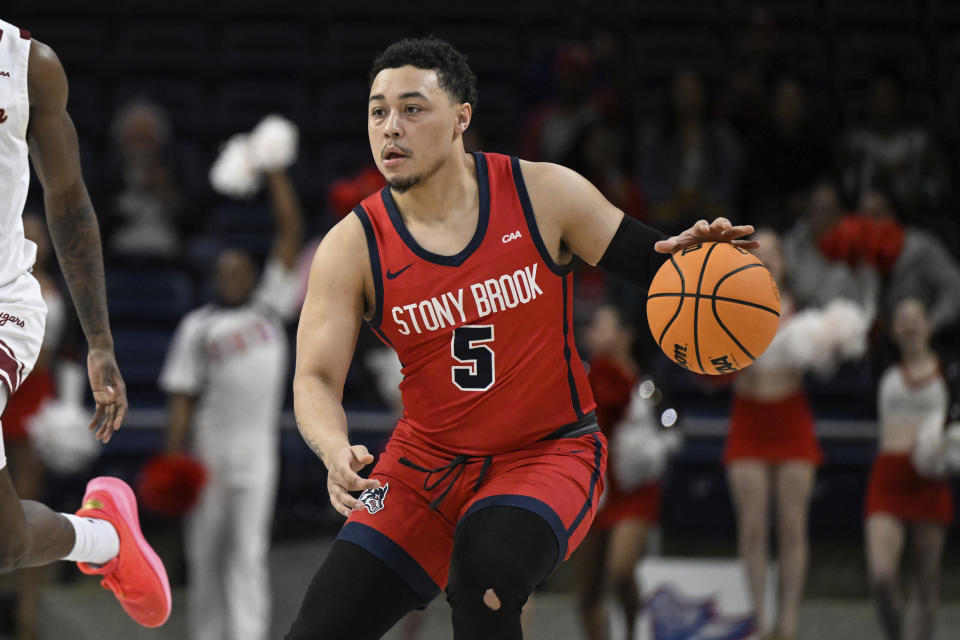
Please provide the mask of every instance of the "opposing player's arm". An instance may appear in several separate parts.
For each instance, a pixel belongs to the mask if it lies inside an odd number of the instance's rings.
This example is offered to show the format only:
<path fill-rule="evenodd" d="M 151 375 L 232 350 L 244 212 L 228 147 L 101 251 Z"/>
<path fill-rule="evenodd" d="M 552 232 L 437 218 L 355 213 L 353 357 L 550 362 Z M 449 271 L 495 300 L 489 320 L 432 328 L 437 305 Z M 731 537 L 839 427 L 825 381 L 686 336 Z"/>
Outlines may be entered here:
<path fill-rule="evenodd" d="M 267 184 L 270 195 L 272 211 L 276 229 L 272 249 L 272 256 L 281 262 L 286 269 L 292 269 L 297 259 L 302 242 L 303 235 L 302 210 L 295 189 L 289 176 L 284 170 L 267 173 Z"/>
<path fill-rule="evenodd" d="M 32 40 L 28 68 L 28 85 L 30 108 L 30 122 L 27 139 L 31 158 L 43 188 L 47 222 L 54 247 L 90 349 L 88 355 L 88 370 L 97 408 L 90 428 L 99 426 L 96 436 L 106 442 L 121 424 L 127 407 L 125 387 L 115 360 L 107 310 L 101 245 L 97 219 L 82 178 L 76 130 L 66 110 L 68 88 L 65 73 L 56 55 L 47 45 Z"/>
<path fill-rule="evenodd" d="M 712 223 L 701 220 L 680 235 L 671 237 L 627 216 L 605 198 L 599 190 L 578 173 L 556 164 L 521 161 L 521 168 L 541 235 L 554 260 L 561 263 L 567 262 L 573 254 L 592 265 L 597 265 L 645 289 L 659 267 L 667 259 L 666 254 L 689 245 L 710 240 L 731 242 L 749 248 L 756 246 L 755 242 L 738 239 L 753 232 L 752 226 L 734 226 L 725 218 L 718 218 Z"/>
<path fill-rule="evenodd" d="M 326 236 L 317 251 L 311 269 L 307 294 L 301 314 L 297 337 L 296 369 L 294 376 L 294 403 L 298 427 L 306 443 L 321 459 L 328 468 L 328 489 L 333 507 L 346 516 L 357 504 L 349 492 L 380 486 L 375 480 L 364 480 L 355 473 L 374 460 L 364 447 L 349 445 L 346 417 L 342 404 L 343 386 L 354 352 L 359 331 L 368 303 L 367 291 L 372 289 L 372 278 L 362 226 L 356 216 L 350 215 L 335 226 Z"/>

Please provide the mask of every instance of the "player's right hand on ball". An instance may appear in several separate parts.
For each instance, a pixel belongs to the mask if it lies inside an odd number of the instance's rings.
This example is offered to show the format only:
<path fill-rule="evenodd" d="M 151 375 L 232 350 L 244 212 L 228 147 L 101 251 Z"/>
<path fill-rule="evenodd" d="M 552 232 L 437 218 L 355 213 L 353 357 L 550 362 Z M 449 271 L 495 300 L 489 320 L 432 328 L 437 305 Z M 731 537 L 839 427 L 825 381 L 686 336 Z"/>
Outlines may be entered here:
<path fill-rule="evenodd" d="M 373 462 L 374 458 L 369 452 L 365 446 L 358 445 L 343 447 L 330 456 L 328 467 L 328 490 L 332 506 L 342 515 L 348 517 L 352 510 L 362 508 L 362 503 L 349 493 L 352 491 L 360 491 L 379 488 L 381 484 L 375 479 L 363 479 L 356 473 Z"/>

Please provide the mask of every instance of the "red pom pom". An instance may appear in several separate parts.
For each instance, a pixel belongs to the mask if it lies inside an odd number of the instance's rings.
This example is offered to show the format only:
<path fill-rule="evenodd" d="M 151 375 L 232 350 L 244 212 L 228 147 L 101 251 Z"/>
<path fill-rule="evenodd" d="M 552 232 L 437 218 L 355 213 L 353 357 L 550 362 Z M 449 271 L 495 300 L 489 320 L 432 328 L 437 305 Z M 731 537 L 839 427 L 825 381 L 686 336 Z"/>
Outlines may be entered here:
<path fill-rule="evenodd" d="M 137 492 L 141 502 L 145 508 L 158 514 L 173 517 L 180 517 L 189 512 L 197 502 L 201 491 L 207 480 L 207 470 L 198 460 L 183 454 L 159 454 L 148 460 L 137 479 Z"/>

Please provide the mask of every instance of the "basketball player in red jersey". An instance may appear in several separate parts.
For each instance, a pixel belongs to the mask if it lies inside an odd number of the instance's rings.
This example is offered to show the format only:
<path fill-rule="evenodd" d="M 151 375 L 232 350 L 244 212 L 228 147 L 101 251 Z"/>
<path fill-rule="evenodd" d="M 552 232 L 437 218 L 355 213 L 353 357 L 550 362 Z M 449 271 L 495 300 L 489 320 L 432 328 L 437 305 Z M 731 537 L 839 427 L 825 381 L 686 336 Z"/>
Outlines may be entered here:
<path fill-rule="evenodd" d="M 288 638 L 379 638 L 410 610 L 426 604 L 446 587 L 456 640 L 521 638 L 520 611 L 532 589 L 576 548 L 588 529 L 602 489 L 607 450 L 593 412 L 595 404 L 572 335 L 571 262 L 575 254 L 645 288 L 668 252 L 705 240 L 733 241 L 749 248 L 757 243 L 737 239 L 754 231 L 721 218 L 670 238 L 623 215 L 580 175 L 559 166 L 484 153 L 465 154 L 462 140 L 477 100 L 475 78 L 462 55 L 442 40 L 422 39 L 395 42 L 373 62 L 368 110 L 368 133 L 373 156 L 389 187 L 363 201 L 327 235 L 316 253 L 299 330 L 294 392 L 299 427 L 305 440 L 327 466 L 330 501 L 348 520 L 312 582 Z M 403 415 L 368 480 L 356 474 L 374 460 L 364 446 L 350 446 L 340 394 L 363 319 L 397 353 L 403 366 Z"/>

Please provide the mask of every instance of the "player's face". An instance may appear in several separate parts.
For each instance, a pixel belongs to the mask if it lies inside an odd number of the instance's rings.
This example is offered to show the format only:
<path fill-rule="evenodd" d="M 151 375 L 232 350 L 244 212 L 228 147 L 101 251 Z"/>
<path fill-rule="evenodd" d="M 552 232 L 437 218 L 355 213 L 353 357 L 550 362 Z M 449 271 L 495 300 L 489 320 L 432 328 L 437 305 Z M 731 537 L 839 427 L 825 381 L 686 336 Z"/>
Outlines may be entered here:
<path fill-rule="evenodd" d="M 468 123 L 470 105 L 456 104 L 439 85 L 436 71 L 406 66 L 397 68 L 385 69 L 378 73 L 371 86 L 368 108 L 368 135 L 373 156 L 378 168 L 392 189 L 402 193 L 423 182 L 437 171 L 457 149 L 455 143 L 466 126 L 460 126 L 465 108 Z"/>
<path fill-rule="evenodd" d="M 895 306 L 892 324 L 892 335 L 894 340 L 903 351 L 914 352 L 927 346 L 930 336 L 930 326 L 925 308 L 920 301 L 910 298 L 902 301 Z"/>
<path fill-rule="evenodd" d="M 245 303 L 253 289 L 256 278 L 255 269 L 249 257 L 241 251 L 233 250 L 226 250 L 218 257 L 215 268 L 215 285 L 219 302 L 228 305 L 239 305 Z"/>

